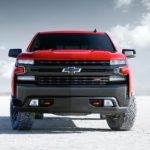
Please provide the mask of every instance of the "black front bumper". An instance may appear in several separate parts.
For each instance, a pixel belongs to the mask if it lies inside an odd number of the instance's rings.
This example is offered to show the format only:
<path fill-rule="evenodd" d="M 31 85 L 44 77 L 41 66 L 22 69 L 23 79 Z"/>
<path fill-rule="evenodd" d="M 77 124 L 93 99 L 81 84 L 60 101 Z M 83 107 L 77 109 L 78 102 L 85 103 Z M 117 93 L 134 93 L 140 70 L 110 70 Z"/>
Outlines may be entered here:
<path fill-rule="evenodd" d="M 47 113 L 93 113 L 114 114 L 118 113 L 125 112 L 128 106 L 129 100 L 127 96 L 127 86 L 125 85 L 116 85 L 101 87 L 56 87 L 42 86 L 38 86 L 31 84 L 18 84 L 16 87 L 16 96 L 14 100 L 21 101 L 19 102 L 23 105 L 21 106 L 16 106 L 16 108 L 20 111 L 40 112 Z M 31 107 L 30 108 L 29 103 L 32 98 L 40 99 L 41 98 L 50 98 L 54 99 L 54 103 L 52 106 L 48 107 Z M 114 107 L 93 107 L 93 106 L 89 104 L 89 100 L 92 99 L 106 99 L 108 98 L 112 99 L 113 103 L 114 103 Z"/>

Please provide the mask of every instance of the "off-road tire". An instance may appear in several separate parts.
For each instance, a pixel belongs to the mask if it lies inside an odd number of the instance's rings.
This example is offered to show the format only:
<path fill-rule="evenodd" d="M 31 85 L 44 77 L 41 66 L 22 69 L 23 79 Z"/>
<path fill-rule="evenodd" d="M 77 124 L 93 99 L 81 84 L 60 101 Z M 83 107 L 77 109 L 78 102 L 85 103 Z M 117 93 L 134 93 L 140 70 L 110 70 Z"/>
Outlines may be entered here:
<path fill-rule="evenodd" d="M 129 104 L 129 105 L 125 113 L 119 115 L 119 117 L 115 117 L 111 116 L 107 117 L 107 120 L 106 118 L 109 127 L 113 130 L 120 131 L 118 130 L 126 131 L 130 130 L 133 126 L 135 120 L 136 112 L 136 107 L 135 98 L 131 98 Z"/>
<path fill-rule="evenodd" d="M 10 113 L 11 125 L 14 130 L 30 130 L 32 127 L 33 123 L 34 115 L 33 113 L 25 112 L 18 112 L 14 106 L 12 101 L 11 100 L 10 107 Z"/>
<path fill-rule="evenodd" d="M 43 119 L 44 117 L 43 113 L 36 113 L 35 115 L 35 119 Z"/>

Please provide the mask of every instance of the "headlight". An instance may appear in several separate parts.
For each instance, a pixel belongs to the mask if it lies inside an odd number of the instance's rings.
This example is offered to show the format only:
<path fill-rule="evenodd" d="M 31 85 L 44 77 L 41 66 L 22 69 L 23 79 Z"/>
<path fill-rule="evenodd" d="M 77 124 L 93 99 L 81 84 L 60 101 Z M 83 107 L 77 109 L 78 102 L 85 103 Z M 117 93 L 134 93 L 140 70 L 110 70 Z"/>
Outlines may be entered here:
<path fill-rule="evenodd" d="M 17 80 L 22 81 L 35 81 L 35 76 L 17 76 Z"/>
<path fill-rule="evenodd" d="M 110 60 L 110 65 L 126 65 L 127 64 L 126 60 Z"/>
<path fill-rule="evenodd" d="M 17 64 L 26 64 L 29 65 L 27 64 L 32 65 L 34 64 L 34 60 L 26 60 L 18 59 L 17 62 Z"/>
<path fill-rule="evenodd" d="M 113 82 L 118 81 L 118 82 L 121 81 L 126 81 L 126 77 L 124 76 L 110 76 L 109 79 L 109 81 Z"/>

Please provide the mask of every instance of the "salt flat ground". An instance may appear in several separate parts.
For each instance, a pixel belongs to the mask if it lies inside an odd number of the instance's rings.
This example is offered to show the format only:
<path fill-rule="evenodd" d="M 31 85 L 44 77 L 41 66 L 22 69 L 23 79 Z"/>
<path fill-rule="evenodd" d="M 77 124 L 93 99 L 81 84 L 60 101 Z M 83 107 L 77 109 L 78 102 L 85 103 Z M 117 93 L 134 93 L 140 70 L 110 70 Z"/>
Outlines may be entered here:
<path fill-rule="evenodd" d="M 15 131 L 11 129 L 9 115 L 9 96 L 1 96 L 0 99 L 0 149 L 3 150 L 49 150 L 47 149 L 56 150 L 77 150 L 75 149 L 84 150 L 150 150 L 150 96 L 138 96 L 136 100 L 137 102 L 137 115 L 135 125 L 131 131 L 111 131 L 107 125 L 106 120 L 99 120 L 99 115 L 95 114 L 96 115 L 80 116 L 67 116 L 63 117 L 52 115 L 46 115 L 44 120 L 36 120 L 33 127 L 32 131 Z"/>

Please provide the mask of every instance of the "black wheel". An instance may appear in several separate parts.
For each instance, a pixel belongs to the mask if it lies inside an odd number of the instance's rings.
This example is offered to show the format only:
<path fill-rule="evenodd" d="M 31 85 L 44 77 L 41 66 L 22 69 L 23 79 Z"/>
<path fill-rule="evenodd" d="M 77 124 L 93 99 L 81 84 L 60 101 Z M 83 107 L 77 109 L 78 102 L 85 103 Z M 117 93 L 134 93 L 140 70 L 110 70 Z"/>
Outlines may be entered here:
<path fill-rule="evenodd" d="M 10 111 L 11 125 L 14 130 L 30 130 L 33 124 L 34 115 L 33 113 L 25 112 L 18 112 L 15 108 L 13 104 L 13 102 L 11 102 L 10 107 Z"/>
<path fill-rule="evenodd" d="M 109 127 L 113 130 L 119 130 L 117 131 L 122 130 L 127 131 L 131 129 L 133 126 L 135 120 L 136 112 L 136 106 L 135 99 L 133 98 L 131 98 L 127 111 L 125 113 L 121 114 L 117 117 L 112 117 L 114 116 L 107 117 L 107 122 Z"/>
<path fill-rule="evenodd" d="M 43 119 L 44 117 L 43 113 L 36 113 L 35 115 L 35 119 Z"/>

